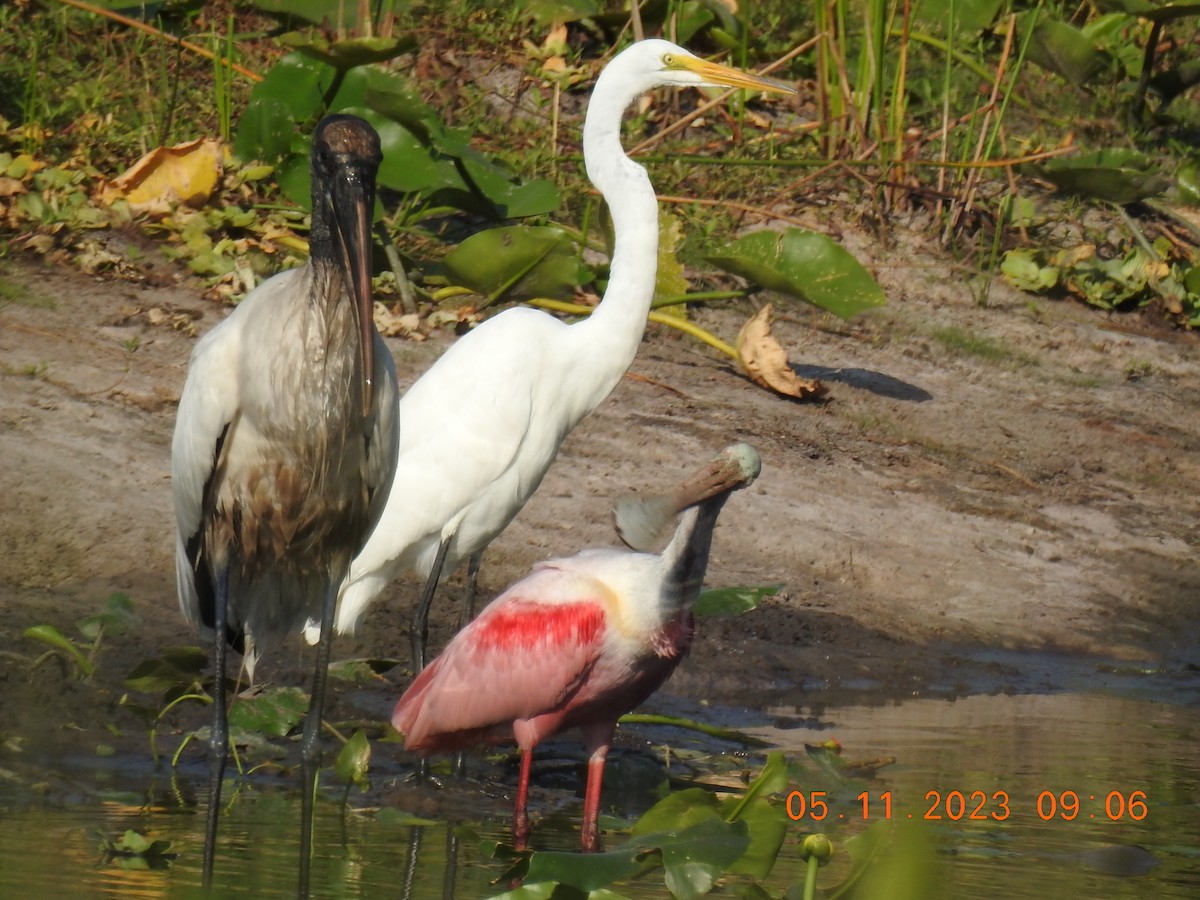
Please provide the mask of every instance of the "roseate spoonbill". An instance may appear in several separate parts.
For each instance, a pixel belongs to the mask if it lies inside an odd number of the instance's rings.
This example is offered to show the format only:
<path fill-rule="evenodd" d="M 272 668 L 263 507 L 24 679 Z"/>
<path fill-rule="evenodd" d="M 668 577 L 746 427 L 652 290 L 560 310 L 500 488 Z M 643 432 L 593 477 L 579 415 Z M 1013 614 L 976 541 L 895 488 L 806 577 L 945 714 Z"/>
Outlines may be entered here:
<path fill-rule="evenodd" d="M 659 85 L 726 86 L 793 94 L 792 88 L 698 58 L 686 50 L 663 40 L 645 40 L 628 47 L 603 69 L 592 92 L 583 129 L 583 152 L 588 176 L 602 194 L 611 213 L 615 241 L 607 290 L 590 318 L 570 325 L 532 308 L 509 308 L 458 340 L 400 399 L 401 443 L 397 472 L 380 524 L 354 562 L 339 605 L 336 625 L 341 632 L 354 632 L 370 603 L 400 570 L 413 570 L 427 581 L 412 618 L 411 634 L 414 669 L 424 666 L 429 610 L 440 575 L 469 557 L 468 611 L 472 603 L 479 557 L 534 493 L 568 432 L 612 391 L 632 362 L 643 333 L 655 286 L 658 245 L 658 213 L 655 194 L 645 169 L 624 154 L 619 138 L 623 111 L 640 94 Z"/>
<path fill-rule="evenodd" d="M 320 623 L 316 670 L 302 744 L 305 791 L 303 799 L 301 893 L 306 893 L 319 733 L 337 592 L 379 516 L 394 472 L 398 442 L 397 385 L 394 364 L 373 323 L 370 272 L 370 227 L 374 208 L 375 176 L 382 157 L 377 133 L 362 119 L 340 114 L 322 119 L 314 132 L 311 161 L 313 203 L 309 261 L 305 266 L 275 275 L 252 292 L 195 347 L 180 400 L 172 446 L 172 486 L 177 525 L 177 585 L 185 617 L 214 636 L 213 722 L 209 745 L 210 776 L 203 869 L 205 884 L 211 883 L 227 738 L 225 698 L 226 644 L 242 651 L 251 674 L 258 656 L 311 618 Z"/>
<path fill-rule="evenodd" d="M 392 723 L 405 737 L 405 748 L 423 753 L 460 750 L 479 744 L 515 740 L 522 755 L 512 828 L 518 846 L 523 846 L 529 832 L 526 804 L 533 748 L 546 737 L 579 726 L 590 754 L 581 836 L 584 851 L 598 847 L 597 824 L 603 768 L 618 718 L 643 702 L 664 683 L 688 651 L 694 630 L 691 608 L 701 589 L 716 519 L 730 492 L 751 484 L 761 470 L 758 453 L 745 443 L 730 447 L 689 480 L 673 497 L 686 509 L 667 548 L 660 554 L 614 550 L 594 550 L 540 564 L 486 607 L 413 682 L 395 708 Z"/>

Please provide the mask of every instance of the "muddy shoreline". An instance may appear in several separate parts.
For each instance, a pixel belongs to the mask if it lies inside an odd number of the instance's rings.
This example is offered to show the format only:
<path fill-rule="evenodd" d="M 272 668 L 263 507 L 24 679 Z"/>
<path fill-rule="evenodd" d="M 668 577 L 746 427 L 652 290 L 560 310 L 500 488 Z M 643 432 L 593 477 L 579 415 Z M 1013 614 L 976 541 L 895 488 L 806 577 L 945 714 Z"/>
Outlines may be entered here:
<path fill-rule="evenodd" d="M 611 397 L 570 436 L 537 494 L 485 558 L 481 589 L 492 596 L 540 559 L 615 543 L 609 515 L 615 496 L 669 483 L 734 439 L 754 443 L 765 461 L 762 478 L 730 501 L 716 531 L 709 586 L 782 584 L 780 593 L 740 619 L 704 619 L 692 655 L 665 689 L 683 702 L 731 707 L 814 706 L 1002 691 L 1161 691 L 1163 698 L 1196 702 L 1200 680 L 1200 570 L 1200 340 L 1134 316 L 1108 317 L 1078 306 L 1027 297 L 997 283 L 981 307 L 951 267 L 857 247 L 888 292 L 887 308 L 846 324 L 805 308 L 784 311 L 775 328 L 797 370 L 830 386 L 827 402 L 798 404 L 751 386 L 723 357 L 674 333 L 651 326 L 630 372 Z M 194 643 L 174 600 L 169 472 L 170 431 L 191 345 L 224 314 L 194 283 L 135 284 L 98 279 L 9 257 L 0 272 L 11 298 L 0 304 L 0 590 L 5 612 L 0 627 L 0 717 L 8 736 L 49 745 L 96 739 L 113 723 L 144 747 L 144 734 L 119 705 L 126 673 L 167 646 Z M 115 591 L 130 595 L 141 623 L 137 631 L 105 642 L 93 682 L 83 685 L 52 661 L 31 671 L 28 661 L 43 649 L 21 636 L 27 627 L 48 622 L 68 633 Z M 416 581 L 402 577 L 372 609 L 360 634 L 338 639 L 333 656 L 403 657 Z M 400 666 L 376 685 L 341 693 L 349 715 L 382 714 L 407 682 Z M 437 333 L 424 343 L 389 341 L 404 386 L 418 376 L 453 338 Z M 266 666 L 267 678 L 304 685 L 308 661 L 297 641 Z M 696 311 L 704 326 L 731 339 L 751 306 Z M 435 611 L 434 644 L 448 636 L 461 572 Z"/>

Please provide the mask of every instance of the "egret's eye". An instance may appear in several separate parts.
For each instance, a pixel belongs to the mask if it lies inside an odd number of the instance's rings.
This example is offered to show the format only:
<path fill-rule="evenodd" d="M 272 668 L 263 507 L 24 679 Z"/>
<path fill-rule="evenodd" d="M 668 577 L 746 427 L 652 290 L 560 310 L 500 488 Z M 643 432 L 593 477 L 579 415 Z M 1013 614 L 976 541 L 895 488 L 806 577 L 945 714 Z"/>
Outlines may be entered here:
<path fill-rule="evenodd" d="M 662 62 L 664 66 L 669 67 L 673 66 L 675 61 L 673 54 L 669 53 L 665 53 L 662 57 Z"/>

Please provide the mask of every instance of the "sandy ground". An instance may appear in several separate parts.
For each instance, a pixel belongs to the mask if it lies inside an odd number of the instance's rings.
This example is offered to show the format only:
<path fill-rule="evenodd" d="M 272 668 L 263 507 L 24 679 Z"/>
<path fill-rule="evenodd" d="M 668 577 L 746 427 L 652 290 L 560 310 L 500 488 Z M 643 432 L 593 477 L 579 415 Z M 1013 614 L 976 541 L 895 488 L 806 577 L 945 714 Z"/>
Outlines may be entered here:
<path fill-rule="evenodd" d="M 821 378 L 831 389 L 824 403 L 788 402 L 751 385 L 723 357 L 677 334 L 652 327 L 629 374 L 609 399 L 571 434 L 536 496 L 488 552 L 481 581 L 493 595 L 537 560 L 615 541 L 609 515 L 616 495 L 666 485 L 735 439 L 755 444 L 765 463 L 760 481 L 730 501 L 716 529 L 709 586 L 783 584 L 782 592 L 740 619 L 705 619 L 692 655 L 666 688 L 686 699 L 755 706 L 1068 687 L 1126 664 L 1156 670 L 1167 685 L 1198 680 L 1200 606 L 1200 341 L 1139 316 L 1110 317 L 1070 303 L 1029 298 L 997 282 L 986 305 L 976 302 L 961 271 L 922 259 L 915 246 L 888 250 L 846 238 L 888 291 L 888 307 L 846 324 L 807 308 L 785 311 L 775 328 L 800 373 Z M 159 286 L 105 281 L 11 257 L 3 263 L 0 319 L 0 732 L 29 741 L 99 733 L 104 722 L 131 724 L 116 705 L 126 672 L 169 645 L 194 643 L 174 599 L 168 443 L 190 347 L 225 314 L 193 283 L 158 277 Z M 31 669 L 27 660 L 44 649 L 20 636 L 29 625 L 52 623 L 68 633 L 116 590 L 133 597 L 142 628 L 105 643 L 94 683 L 83 685 L 52 664 Z M 334 657 L 406 655 L 408 615 L 419 585 L 404 577 L 372 611 L 360 636 L 338 640 Z M 391 342 L 403 386 L 417 377 L 453 338 L 440 334 L 425 343 Z M 730 340 L 751 308 L 699 311 L 698 321 Z M 370 694 L 381 718 L 408 679 L 400 667 Z M 266 669 L 282 682 L 308 667 L 297 644 Z M 999 358 L 985 358 L 956 347 L 955 334 L 991 339 Z M 446 597 L 433 641 L 444 641 L 455 610 Z M 129 731 L 144 749 L 144 728 Z"/>

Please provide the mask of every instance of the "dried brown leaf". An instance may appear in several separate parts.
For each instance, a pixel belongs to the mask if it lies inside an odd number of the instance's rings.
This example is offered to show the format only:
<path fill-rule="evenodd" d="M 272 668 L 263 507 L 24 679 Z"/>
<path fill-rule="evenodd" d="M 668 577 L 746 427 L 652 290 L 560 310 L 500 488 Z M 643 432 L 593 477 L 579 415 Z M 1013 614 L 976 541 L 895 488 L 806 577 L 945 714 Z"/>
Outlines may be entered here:
<path fill-rule="evenodd" d="M 771 332 L 771 318 L 772 306 L 767 304 L 744 324 L 737 338 L 736 347 L 744 370 L 754 382 L 781 395 L 803 399 L 821 397 L 828 390 L 818 381 L 799 378 L 788 364 L 787 353 Z"/>
<path fill-rule="evenodd" d="M 419 341 L 425 340 L 427 336 L 420 332 L 420 317 L 417 313 L 405 314 L 396 314 L 383 303 L 375 302 L 373 309 L 373 316 L 376 328 L 383 337 L 404 337 Z"/>

